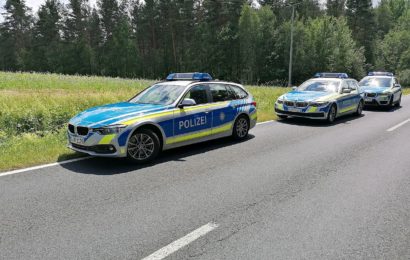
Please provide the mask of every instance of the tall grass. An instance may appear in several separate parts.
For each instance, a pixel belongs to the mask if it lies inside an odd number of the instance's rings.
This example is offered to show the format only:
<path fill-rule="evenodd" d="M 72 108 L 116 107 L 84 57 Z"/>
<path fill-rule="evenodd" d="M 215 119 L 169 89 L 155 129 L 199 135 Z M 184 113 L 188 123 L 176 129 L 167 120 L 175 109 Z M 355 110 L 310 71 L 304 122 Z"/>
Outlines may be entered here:
<path fill-rule="evenodd" d="M 90 107 L 127 100 L 156 81 L 137 79 L 126 79 L 102 77 L 72 76 L 53 74 L 27 73 L 16 73 L 0 72 L 0 171 L 70 158 L 78 155 L 66 148 L 65 128 L 68 120 L 76 114 Z M 283 88 L 248 86 L 247 88 L 254 96 L 258 104 L 258 121 L 274 119 L 273 104 L 277 97 L 289 89 Z"/>

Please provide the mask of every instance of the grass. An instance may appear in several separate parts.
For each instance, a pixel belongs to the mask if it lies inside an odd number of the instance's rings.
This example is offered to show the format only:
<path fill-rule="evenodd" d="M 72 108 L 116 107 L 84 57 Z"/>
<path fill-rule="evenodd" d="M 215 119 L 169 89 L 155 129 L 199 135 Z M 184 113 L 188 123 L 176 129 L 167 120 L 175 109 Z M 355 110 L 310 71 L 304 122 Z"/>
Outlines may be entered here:
<path fill-rule="evenodd" d="M 73 116 L 89 107 L 126 100 L 156 81 L 136 79 L 138 80 L 102 77 L 72 76 L 53 74 L 0 72 L 0 171 L 8 170 L 69 159 L 82 156 L 66 148 L 65 126 L 68 120 Z M 258 121 L 263 121 L 276 119 L 273 109 L 273 102 L 280 95 L 290 89 L 283 88 L 247 86 L 248 90 L 253 94 L 258 104 Z"/>

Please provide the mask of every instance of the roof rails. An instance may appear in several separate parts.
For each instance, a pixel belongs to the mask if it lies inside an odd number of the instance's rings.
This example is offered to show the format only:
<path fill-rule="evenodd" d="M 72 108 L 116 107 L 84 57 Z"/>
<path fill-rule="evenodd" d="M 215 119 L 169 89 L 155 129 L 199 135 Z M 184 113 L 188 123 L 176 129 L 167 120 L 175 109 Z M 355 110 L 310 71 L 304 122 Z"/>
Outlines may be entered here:
<path fill-rule="evenodd" d="M 349 78 L 348 74 L 346 73 L 336 73 L 320 72 L 322 73 L 317 73 L 313 76 L 316 78 Z"/>
<path fill-rule="evenodd" d="M 184 80 L 192 80 L 205 81 L 209 81 L 213 79 L 209 73 L 203 73 L 196 72 L 192 73 L 172 73 L 168 75 L 166 79 L 167 81 Z"/>
<path fill-rule="evenodd" d="M 370 72 L 369 71 L 368 76 L 393 76 L 395 75 L 391 72 Z"/>

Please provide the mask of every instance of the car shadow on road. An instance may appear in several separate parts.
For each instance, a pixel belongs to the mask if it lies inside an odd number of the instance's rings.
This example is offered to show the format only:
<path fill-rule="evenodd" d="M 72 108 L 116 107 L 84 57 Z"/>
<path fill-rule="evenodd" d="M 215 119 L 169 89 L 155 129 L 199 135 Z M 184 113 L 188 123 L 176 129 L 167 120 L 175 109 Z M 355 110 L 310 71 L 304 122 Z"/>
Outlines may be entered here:
<path fill-rule="evenodd" d="M 325 120 L 310 119 L 306 118 L 291 117 L 284 119 L 282 119 L 278 120 L 278 123 L 303 126 L 316 127 L 334 127 L 340 124 L 350 124 L 352 120 L 353 121 L 361 118 L 365 116 L 363 114 L 359 116 L 355 115 L 348 115 L 337 118 L 332 124 L 330 124 Z"/>
<path fill-rule="evenodd" d="M 61 167 L 76 173 L 99 175 L 112 175 L 130 172 L 160 165 L 172 161 L 184 162 L 186 157 L 203 153 L 229 146 L 237 145 L 243 142 L 247 142 L 256 136 L 249 134 L 248 138 L 240 142 L 232 140 L 232 138 L 224 138 L 186 146 L 165 151 L 160 154 L 153 162 L 146 164 L 136 164 L 129 161 L 125 158 L 111 158 L 95 157 L 85 160 L 61 165 Z"/>
<path fill-rule="evenodd" d="M 366 106 L 365 108 L 364 106 L 364 111 L 379 112 L 387 112 L 389 113 L 397 111 L 395 110 L 400 110 L 402 108 L 401 106 L 397 107 L 396 106 L 391 108 L 392 107 L 388 107 L 372 106 Z"/>

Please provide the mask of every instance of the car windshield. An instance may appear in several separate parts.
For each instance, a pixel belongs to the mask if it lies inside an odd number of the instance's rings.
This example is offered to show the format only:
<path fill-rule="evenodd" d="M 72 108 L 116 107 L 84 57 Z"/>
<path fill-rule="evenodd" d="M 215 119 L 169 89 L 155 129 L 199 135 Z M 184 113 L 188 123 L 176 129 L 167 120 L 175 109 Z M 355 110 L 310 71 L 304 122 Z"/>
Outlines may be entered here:
<path fill-rule="evenodd" d="M 327 92 L 331 92 L 333 93 L 338 92 L 339 88 L 340 82 L 339 80 L 309 80 L 305 82 L 297 89 L 300 91 L 310 91 Z"/>
<path fill-rule="evenodd" d="M 135 103 L 144 104 L 167 105 L 173 104 L 182 93 L 185 88 L 184 86 L 180 85 L 160 84 L 156 84 L 158 85 L 154 85 L 142 92 L 128 102 Z"/>
<path fill-rule="evenodd" d="M 367 77 L 363 79 L 359 82 L 360 87 L 361 86 L 372 87 L 386 87 L 384 88 L 390 87 L 391 83 L 391 78 L 373 77 Z"/>

